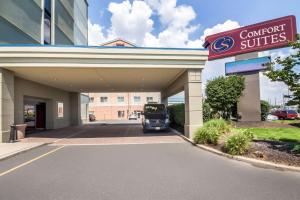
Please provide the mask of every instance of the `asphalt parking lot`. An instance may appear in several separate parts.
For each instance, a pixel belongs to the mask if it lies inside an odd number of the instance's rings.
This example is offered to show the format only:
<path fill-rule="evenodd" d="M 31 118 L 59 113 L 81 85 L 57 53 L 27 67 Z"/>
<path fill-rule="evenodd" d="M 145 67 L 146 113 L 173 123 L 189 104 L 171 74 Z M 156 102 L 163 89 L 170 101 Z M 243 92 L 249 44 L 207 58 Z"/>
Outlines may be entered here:
<path fill-rule="evenodd" d="M 137 143 L 124 143 L 84 145 L 73 145 L 63 144 L 47 145 L 2 161 L 0 161 L 0 199 L 9 200 L 25 199 L 29 200 L 68 199 L 77 200 L 96 199 L 113 200 L 117 199 L 132 200 L 142 200 L 146 199 L 161 200 L 173 200 L 226 199 L 281 200 L 285 199 L 298 200 L 300 196 L 300 174 L 298 173 L 259 168 L 251 165 L 221 157 L 202 150 L 186 142 Z"/>

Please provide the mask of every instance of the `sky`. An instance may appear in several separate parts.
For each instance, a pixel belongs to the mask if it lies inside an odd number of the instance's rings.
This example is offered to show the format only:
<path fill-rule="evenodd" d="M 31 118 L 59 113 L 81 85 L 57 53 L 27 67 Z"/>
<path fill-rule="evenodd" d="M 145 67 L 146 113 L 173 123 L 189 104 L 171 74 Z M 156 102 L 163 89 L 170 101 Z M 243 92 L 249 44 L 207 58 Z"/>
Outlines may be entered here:
<path fill-rule="evenodd" d="M 121 38 L 133 42 L 138 46 L 155 47 L 197 48 L 201 48 L 205 37 L 209 35 L 264 21 L 289 15 L 294 15 L 298 18 L 297 25 L 298 31 L 300 28 L 300 0 L 234 0 L 146 0 L 88 0 L 89 4 L 89 45 L 98 45 L 104 42 L 117 38 Z M 261 99 L 269 101 L 273 104 L 282 102 L 282 95 L 287 93 L 288 89 L 283 83 L 277 82 L 272 82 L 261 73 L 260 77 Z M 225 63 L 234 60 L 233 58 L 228 58 L 207 62 L 203 74 L 204 89 L 207 81 L 219 76 L 225 76 Z M 294 52 L 288 48 L 283 48 L 270 51 L 261 52 L 259 56 L 284 57 L 289 55 Z M 182 93 L 173 98 L 183 98 Z"/>

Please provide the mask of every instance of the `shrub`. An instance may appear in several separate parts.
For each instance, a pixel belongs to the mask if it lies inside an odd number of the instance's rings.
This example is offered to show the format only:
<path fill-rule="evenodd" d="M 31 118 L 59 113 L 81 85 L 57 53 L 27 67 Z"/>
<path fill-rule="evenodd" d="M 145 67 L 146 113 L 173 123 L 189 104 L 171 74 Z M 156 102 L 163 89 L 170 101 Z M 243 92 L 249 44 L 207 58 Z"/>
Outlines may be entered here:
<path fill-rule="evenodd" d="M 247 152 L 250 147 L 251 142 L 253 138 L 253 134 L 250 130 L 246 129 L 247 130 L 235 130 L 234 134 L 228 137 L 227 141 L 225 143 L 225 148 L 228 153 L 232 155 L 242 155 Z"/>
<path fill-rule="evenodd" d="M 268 102 L 267 101 L 263 101 L 262 99 L 261 104 L 261 120 L 264 121 L 265 121 L 269 112 L 270 108 L 270 106 Z"/>
<path fill-rule="evenodd" d="M 205 123 L 203 127 L 199 128 L 196 132 L 194 138 L 193 138 L 195 143 L 206 144 L 212 144 L 217 145 L 220 137 L 221 135 L 226 133 L 230 131 L 230 127 L 225 120 L 219 119 L 214 119 L 216 120 L 211 120 Z"/>
<path fill-rule="evenodd" d="M 207 102 L 204 102 L 203 105 L 203 121 L 206 122 L 212 119 L 212 110 L 210 106 Z"/>
<path fill-rule="evenodd" d="M 216 128 L 220 134 L 222 134 L 226 133 L 230 131 L 230 126 L 225 120 L 221 119 L 214 119 L 212 120 L 211 120 L 205 123 L 204 126 L 210 128 Z"/>
<path fill-rule="evenodd" d="M 176 125 L 183 127 L 185 122 L 185 104 L 174 104 L 176 105 L 172 105 L 168 107 L 169 112 L 170 116 L 169 115 L 170 119 L 171 124 Z"/>
<path fill-rule="evenodd" d="M 212 144 L 216 145 L 218 144 L 219 136 L 220 138 L 220 133 L 217 128 L 205 127 L 201 127 L 203 128 L 198 129 L 194 137 L 194 141 L 195 143 L 206 144 Z"/>

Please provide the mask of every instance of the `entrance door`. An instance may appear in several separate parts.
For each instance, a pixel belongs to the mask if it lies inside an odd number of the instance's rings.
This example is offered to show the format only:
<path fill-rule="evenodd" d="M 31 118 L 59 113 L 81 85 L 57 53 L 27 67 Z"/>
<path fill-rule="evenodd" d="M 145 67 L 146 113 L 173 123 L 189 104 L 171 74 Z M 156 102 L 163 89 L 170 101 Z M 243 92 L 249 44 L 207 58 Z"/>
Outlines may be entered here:
<path fill-rule="evenodd" d="M 36 106 L 36 128 L 41 129 L 45 129 L 46 127 L 46 104 L 44 103 L 38 103 Z"/>

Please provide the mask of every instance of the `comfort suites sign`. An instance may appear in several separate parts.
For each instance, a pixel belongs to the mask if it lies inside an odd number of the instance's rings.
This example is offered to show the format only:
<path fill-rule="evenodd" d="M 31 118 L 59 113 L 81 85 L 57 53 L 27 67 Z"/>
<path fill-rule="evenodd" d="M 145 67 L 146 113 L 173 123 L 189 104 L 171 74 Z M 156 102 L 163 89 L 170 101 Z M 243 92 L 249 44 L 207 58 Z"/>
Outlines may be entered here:
<path fill-rule="evenodd" d="M 297 32 L 296 29 L 296 20 L 295 16 L 288 16 L 260 23 L 221 33 L 213 35 L 207 37 L 205 45 L 209 47 L 209 60 L 211 60 L 223 58 L 251 52 L 268 50 L 270 49 L 286 47 L 288 45 L 288 41 L 295 41 Z"/>

